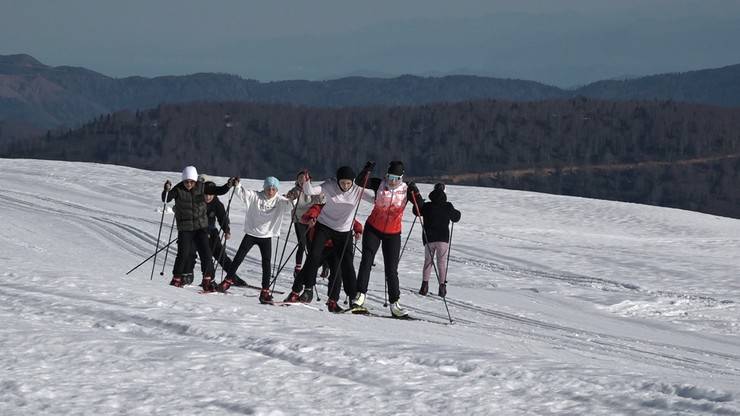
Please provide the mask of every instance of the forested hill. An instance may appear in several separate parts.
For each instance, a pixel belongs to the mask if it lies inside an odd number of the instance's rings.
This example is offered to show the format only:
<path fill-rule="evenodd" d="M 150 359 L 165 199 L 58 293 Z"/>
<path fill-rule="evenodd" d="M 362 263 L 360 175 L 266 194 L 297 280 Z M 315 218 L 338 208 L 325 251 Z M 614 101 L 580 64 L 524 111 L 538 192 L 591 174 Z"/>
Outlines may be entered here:
<path fill-rule="evenodd" d="M 663 74 L 625 80 L 610 80 L 596 82 L 575 90 L 577 94 L 592 98 L 612 100 L 669 99 L 676 101 L 709 104 L 730 107 L 740 107 L 740 65 L 731 65 L 726 67 L 679 73 Z"/>
<path fill-rule="evenodd" d="M 102 116 L 80 128 L 66 133 L 7 143 L 1 147 L 0 156 L 101 162 L 159 170 L 180 170 L 185 164 L 195 164 L 202 172 L 260 178 L 271 174 L 290 182 L 299 168 L 309 168 L 317 178 L 332 175 L 340 163 L 360 167 L 368 159 L 379 161 L 380 166 L 392 159 L 405 160 L 408 175 L 432 181 L 443 176 L 450 181 L 677 207 L 740 218 L 739 180 L 740 162 L 740 110 L 666 101 L 612 102 L 580 98 L 539 102 L 488 101 L 393 107 L 313 108 L 274 104 L 226 103 L 196 103 L 185 105 L 162 105 L 155 109 Z"/>

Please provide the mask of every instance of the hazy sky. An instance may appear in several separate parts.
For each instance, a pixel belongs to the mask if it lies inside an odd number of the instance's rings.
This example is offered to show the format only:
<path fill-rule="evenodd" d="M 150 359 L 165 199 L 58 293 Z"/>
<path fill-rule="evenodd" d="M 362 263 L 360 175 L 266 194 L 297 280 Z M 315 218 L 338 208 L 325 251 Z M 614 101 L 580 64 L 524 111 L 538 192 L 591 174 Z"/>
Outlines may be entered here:
<path fill-rule="evenodd" d="M 402 72 L 424 74 L 463 72 L 530 79 L 563 85 L 589 81 L 593 78 L 693 69 L 740 63 L 735 32 L 740 14 L 740 1 L 734 0 L 401 0 L 281 0 L 259 1 L 235 0 L 119 1 L 97 0 L 0 0 L 0 54 L 27 53 L 47 64 L 81 66 L 115 77 L 135 75 L 150 76 L 204 72 L 225 72 L 262 80 L 294 78 L 320 79 L 356 73 L 397 75 Z"/>

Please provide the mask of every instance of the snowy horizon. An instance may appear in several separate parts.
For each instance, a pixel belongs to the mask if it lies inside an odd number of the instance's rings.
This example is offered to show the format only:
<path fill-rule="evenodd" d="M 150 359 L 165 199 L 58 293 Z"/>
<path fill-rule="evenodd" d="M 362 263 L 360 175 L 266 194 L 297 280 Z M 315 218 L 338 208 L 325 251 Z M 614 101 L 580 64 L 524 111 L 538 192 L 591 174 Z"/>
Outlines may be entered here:
<path fill-rule="evenodd" d="M 416 224 L 399 266 L 402 305 L 422 321 L 406 321 L 326 312 L 326 280 L 316 285 L 321 299 L 305 306 L 261 306 L 253 289 L 233 287 L 228 294 L 199 295 L 197 285 L 179 289 L 169 286 L 174 250 L 170 254 L 162 277 L 164 251 L 158 256 L 153 281 L 151 261 L 127 276 L 126 272 L 154 252 L 163 206 L 160 195 L 164 180 L 179 181 L 180 172 L 158 172 L 94 163 L 0 159 L 0 206 L 4 225 L 0 234 L 0 321 L 0 415 L 116 414 L 281 415 L 297 414 L 440 415 L 740 415 L 740 255 L 740 220 L 668 208 L 510 190 L 448 185 L 448 198 L 463 215 L 454 228 L 446 302 L 454 322 L 450 326 L 442 298 L 418 296 L 423 258 L 420 226 Z M 373 313 L 385 316 L 382 253 L 378 254 L 371 277 L 367 303 Z M 232 239 L 227 242 L 231 256 L 243 235 L 244 206 L 235 199 L 231 205 Z M 258 250 L 254 247 L 238 272 L 248 283 L 259 284 Z M 292 258 L 277 280 L 276 290 L 287 292 L 292 281 Z M 165 212 L 161 240 L 166 243 L 173 214 Z M 408 207 L 401 236 L 405 240 L 414 219 Z M 357 218 L 364 223 L 371 207 L 363 202 Z M 262 180 L 241 180 L 248 189 L 260 189 Z M 281 240 L 272 246 L 282 249 L 289 222 L 286 217 Z M 433 185 L 419 184 L 425 199 Z M 296 242 L 291 230 L 286 255 Z M 292 181 L 284 180 L 279 191 L 286 192 Z M 433 276 L 429 293 L 437 293 Z"/>

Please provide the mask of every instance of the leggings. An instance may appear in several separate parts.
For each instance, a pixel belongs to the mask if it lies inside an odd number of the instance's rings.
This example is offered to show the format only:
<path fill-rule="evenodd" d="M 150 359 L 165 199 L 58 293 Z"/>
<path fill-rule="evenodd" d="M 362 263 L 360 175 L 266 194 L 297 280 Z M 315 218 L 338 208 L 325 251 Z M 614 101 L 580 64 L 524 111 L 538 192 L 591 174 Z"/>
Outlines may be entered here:
<path fill-rule="evenodd" d="M 258 246 L 261 255 L 262 277 L 261 288 L 270 288 L 271 270 L 271 246 L 272 241 L 271 237 L 261 238 L 245 234 L 232 262 L 231 267 L 227 269 L 227 278 L 235 278 L 238 268 L 250 250 L 254 245 Z"/>
<path fill-rule="evenodd" d="M 388 284 L 388 294 L 390 303 L 396 302 L 400 297 L 400 292 L 398 276 L 398 266 L 401 244 L 401 234 L 386 234 L 382 233 L 370 225 L 366 223 L 362 243 L 362 257 L 358 274 L 358 292 L 367 293 L 371 269 L 378 249 L 382 245 L 382 249 L 384 261 L 385 277 Z"/>

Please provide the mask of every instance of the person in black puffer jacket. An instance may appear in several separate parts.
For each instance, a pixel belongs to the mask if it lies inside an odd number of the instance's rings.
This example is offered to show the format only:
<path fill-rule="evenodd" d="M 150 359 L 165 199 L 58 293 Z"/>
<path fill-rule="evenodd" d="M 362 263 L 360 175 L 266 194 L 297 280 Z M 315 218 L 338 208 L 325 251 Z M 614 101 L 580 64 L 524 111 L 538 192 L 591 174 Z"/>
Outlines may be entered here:
<path fill-rule="evenodd" d="M 177 252 L 171 285 L 182 288 L 183 284 L 182 275 L 186 270 L 189 255 L 195 246 L 201 259 L 201 266 L 203 274 L 202 284 L 204 291 L 213 291 L 213 272 L 212 255 L 208 242 L 208 230 L 207 207 L 205 200 L 205 194 L 222 195 L 228 192 L 229 187 L 236 182 L 231 178 L 228 183 L 220 187 L 213 185 L 206 186 L 205 182 L 197 182 L 198 176 L 195 167 L 187 166 L 182 173 L 182 181 L 173 187 L 168 179 L 164 185 L 164 189 L 161 196 L 163 202 L 169 202 L 175 199 L 174 212 L 178 231 Z"/>
<path fill-rule="evenodd" d="M 423 279 L 419 294 L 427 295 L 429 282 L 433 268 L 433 259 L 436 254 L 439 285 L 438 296 L 446 297 L 446 284 L 447 258 L 449 247 L 449 222 L 459 222 L 461 215 L 460 211 L 456 210 L 451 202 L 447 202 L 444 183 L 437 183 L 429 196 L 429 202 L 424 203 L 421 210 L 424 231 L 422 235 L 425 248 L 425 260 L 423 270 Z"/>

